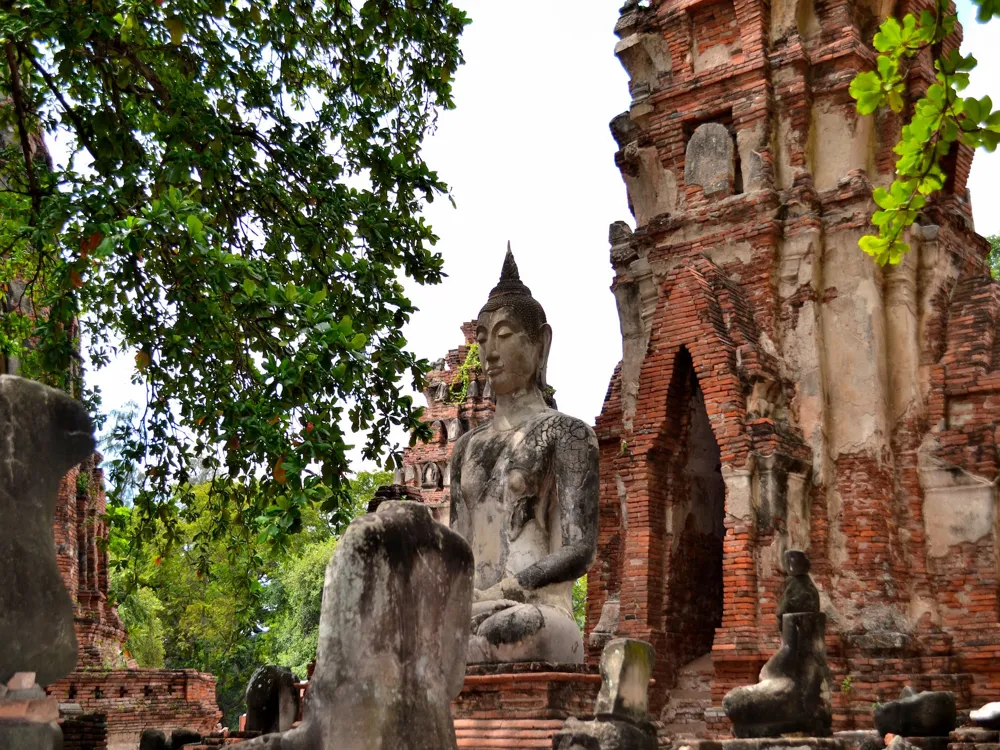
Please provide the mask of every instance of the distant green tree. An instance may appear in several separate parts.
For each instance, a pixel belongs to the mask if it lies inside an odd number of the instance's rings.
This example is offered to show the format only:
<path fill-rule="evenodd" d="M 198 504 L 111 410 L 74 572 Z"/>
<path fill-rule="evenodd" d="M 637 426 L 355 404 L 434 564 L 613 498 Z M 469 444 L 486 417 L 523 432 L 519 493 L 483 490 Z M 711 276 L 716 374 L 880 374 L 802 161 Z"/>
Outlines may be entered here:
<path fill-rule="evenodd" d="M 264 663 L 291 667 L 301 678 L 315 655 L 325 570 L 340 535 L 355 516 L 363 512 L 378 486 L 392 481 L 390 472 L 359 472 L 349 483 L 349 499 L 333 513 L 322 513 L 312 506 L 303 510 L 301 529 L 282 550 L 259 549 L 255 535 L 238 539 L 212 539 L 197 547 L 193 541 L 211 528 L 208 518 L 212 504 L 210 484 L 193 487 L 194 520 L 180 520 L 174 540 L 157 536 L 136 554 L 128 548 L 134 541 L 129 525 L 138 522 L 129 507 L 110 508 L 109 558 L 112 564 L 111 589 L 129 633 L 126 649 L 141 666 L 196 669 L 214 674 L 217 679 L 217 699 L 227 725 L 234 728 L 243 709 L 243 692 L 253 670 Z M 254 556 L 261 576 L 248 579 L 245 572 Z"/>
<path fill-rule="evenodd" d="M 301 679 L 305 678 L 308 664 L 315 659 L 318 641 L 318 632 L 325 571 L 336 545 L 336 539 L 331 539 L 310 545 L 278 567 L 268 584 L 265 605 L 270 611 L 267 618 L 269 629 L 263 637 L 264 649 L 270 662 L 290 668 Z"/>
<path fill-rule="evenodd" d="M 127 652 L 142 668 L 163 668 L 165 664 L 165 629 L 161 617 L 164 607 L 154 591 L 146 586 L 137 587 L 127 594 L 121 589 L 126 577 L 114 572 L 111 577 L 110 595 L 117 600 L 121 596 L 118 612 L 128 636 L 125 646 Z"/>
<path fill-rule="evenodd" d="M 991 249 L 988 258 L 988 262 L 991 274 L 996 279 L 1000 279 L 1000 235 L 992 235 L 987 238 L 991 245 Z"/>
<path fill-rule="evenodd" d="M 586 616 L 587 590 L 587 576 L 585 575 L 575 581 L 572 592 L 573 611 L 576 622 L 582 631 L 584 627 Z"/>

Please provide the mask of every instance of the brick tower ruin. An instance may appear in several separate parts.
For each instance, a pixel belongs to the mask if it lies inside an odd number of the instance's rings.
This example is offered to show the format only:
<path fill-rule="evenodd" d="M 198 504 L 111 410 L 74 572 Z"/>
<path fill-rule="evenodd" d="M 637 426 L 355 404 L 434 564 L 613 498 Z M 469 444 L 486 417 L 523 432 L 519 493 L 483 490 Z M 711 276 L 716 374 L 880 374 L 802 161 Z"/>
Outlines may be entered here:
<path fill-rule="evenodd" d="M 476 320 L 462 324 L 464 343 L 433 364 L 434 368 L 427 378 L 427 386 L 424 391 L 427 406 L 422 420 L 431 424 L 433 436 L 429 442 L 416 444 L 404 451 L 402 468 L 395 471 L 394 484 L 417 489 L 423 503 L 429 506 L 436 520 L 446 525 L 449 523 L 450 499 L 450 461 L 454 444 L 462 434 L 492 419 L 494 406 L 487 382 L 478 366 L 467 370 L 463 377 L 463 368 L 476 341 Z"/>
<path fill-rule="evenodd" d="M 75 671 L 46 688 L 46 693 L 59 699 L 61 707 L 76 706 L 72 713 L 63 715 L 66 747 L 103 748 L 110 750 L 135 750 L 144 728 L 180 727 L 205 732 L 213 730 L 222 716 L 215 700 L 216 679 L 212 675 L 190 670 L 139 668 L 124 647 L 128 636 L 113 601 L 109 599 L 107 505 L 101 455 L 96 453 L 62 477 L 52 526 L 58 565 L 65 586 L 73 602 L 78 655 Z M 0 313 L 14 310 L 35 314 L 21 285 L 14 284 Z M 0 354 L 0 374 L 19 375 L 20 363 L 16 358 Z"/>
<path fill-rule="evenodd" d="M 871 727 L 871 703 L 896 698 L 902 686 L 954 690 L 961 708 L 995 700 L 1000 689 L 997 500 L 1000 399 L 1000 290 L 985 266 L 988 244 L 974 232 L 966 183 L 973 153 L 961 145 L 949 156 L 949 182 L 907 237 L 913 249 L 899 266 L 879 268 L 856 245 L 869 226 L 872 187 L 891 181 L 900 120 L 890 113 L 860 118 L 847 89 L 855 73 L 874 67 L 872 36 L 886 13 L 917 9 L 848 0 L 628 0 L 617 26 L 617 54 L 630 76 L 631 108 L 611 123 L 636 228 L 612 224 L 610 252 L 624 348 L 596 427 L 601 446 L 601 530 L 598 560 L 589 576 L 587 631 L 591 660 L 614 634 L 647 640 L 657 649 L 653 710 L 691 734 L 729 734 L 720 699 L 734 686 L 751 683 L 779 642 L 775 611 L 783 581 L 782 552 L 789 547 L 807 550 L 828 619 L 828 652 L 836 683 L 834 729 Z M 933 80 L 927 58 L 910 69 L 911 93 Z M 693 710 L 680 706 L 683 692 L 705 697 Z"/>
<path fill-rule="evenodd" d="M 62 480 L 54 524 L 54 534 L 60 571 L 75 606 L 75 624 L 78 646 L 78 661 L 74 672 L 47 688 L 47 693 L 68 704 L 78 704 L 85 715 L 106 717 L 98 730 L 106 737 L 108 750 L 135 750 L 143 729 L 183 727 L 205 732 L 213 730 L 222 716 L 216 704 L 214 676 L 194 671 L 138 668 L 125 649 L 126 632 L 108 593 L 107 525 L 104 519 L 107 502 L 100 453 L 69 472 Z"/>

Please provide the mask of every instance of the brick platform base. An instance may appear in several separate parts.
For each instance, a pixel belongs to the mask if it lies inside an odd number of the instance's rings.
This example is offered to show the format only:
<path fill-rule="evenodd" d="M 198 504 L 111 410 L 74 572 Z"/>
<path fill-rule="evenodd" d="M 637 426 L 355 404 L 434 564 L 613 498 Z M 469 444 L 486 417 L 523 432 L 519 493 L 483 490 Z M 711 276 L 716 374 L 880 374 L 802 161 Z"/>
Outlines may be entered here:
<path fill-rule="evenodd" d="M 1000 732 L 972 727 L 962 727 L 952 732 L 949 738 L 948 750 L 1000 750 Z"/>
<path fill-rule="evenodd" d="M 782 737 L 774 738 L 737 739 L 721 740 L 693 740 L 679 745 L 678 750 L 684 749 L 689 750 L 850 750 L 851 744 L 843 739 L 828 737 L 819 738 L 813 737 Z"/>
<path fill-rule="evenodd" d="M 536 663 L 525 664 L 475 665 L 469 667 L 463 689 L 452 707 L 459 747 L 471 750 L 491 750 L 495 748 L 551 748 L 551 737 L 559 730 L 567 717 L 591 718 L 596 697 L 600 687 L 600 677 L 594 665 L 559 665 Z"/>

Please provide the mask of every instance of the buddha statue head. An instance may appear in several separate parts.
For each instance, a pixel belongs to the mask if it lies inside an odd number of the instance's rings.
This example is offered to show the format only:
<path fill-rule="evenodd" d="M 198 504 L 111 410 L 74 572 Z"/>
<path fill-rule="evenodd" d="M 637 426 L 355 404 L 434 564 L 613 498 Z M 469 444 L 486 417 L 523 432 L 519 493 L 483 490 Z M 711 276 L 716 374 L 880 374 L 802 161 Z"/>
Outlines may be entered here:
<path fill-rule="evenodd" d="M 482 366 L 497 397 L 536 387 L 551 408 L 556 408 L 546 381 L 546 369 L 552 334 L 543 308 L 533 297 L 529 288 L 521 280 L 509 243 L 499 282 L 493 289 L 478 316 L 477 335 Z"/>

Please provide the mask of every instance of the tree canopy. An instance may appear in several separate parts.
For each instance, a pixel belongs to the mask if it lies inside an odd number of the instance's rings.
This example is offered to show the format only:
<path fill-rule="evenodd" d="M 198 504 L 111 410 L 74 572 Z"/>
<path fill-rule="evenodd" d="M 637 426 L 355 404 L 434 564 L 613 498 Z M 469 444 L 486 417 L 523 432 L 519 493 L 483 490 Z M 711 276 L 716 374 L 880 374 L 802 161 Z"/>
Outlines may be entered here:
<path fill-rule="evenodd" d="M 910 248 L 903 238 L 906 229 L 913 224 L 929 198 L 944 187 L 947 177 L 943 164 L 959 143 L 993 152 L 1000 141 L 1000 110 L 995 110 L 991 98 L 961 97 L 978 62 L 972 55 L 965 55 L 945 42 L 954 33 L 957 16 L 950 0 L 935 0 L 934 8 L 906 15 L 900 20 L 891 16 L 883 22 L 872 40 L 879 53 L 875 70 L 859 73 L 851 83 L 850 91 L 861 114 L 868 115 L 887 105 L 894 113 L 906 113 L 906 121 L 894 149 L 898 157 L 895 177 L 889 188 L 879 187 L 872 193 L 878 209 L 871 218 L 879 233 L 862 237 L 860 247 L 881 265 L 898 263 Z M 986 22 L 1000 16 L 1000 3 L 996 0 L 971 0 L 977 9 L 977 21 Z M 934 81 L 926 85 L 910 71 L 921 65 L 933 65 Z"/>
<path fill-rule="evenodd" d="M 302 526 L 305 507 L 319 503 L 328 512 L 347 500 L 345 426 L 367 436 L 362 455 L 376 460 L 388 446 L 392 426 L 427 434 L 400 380 L 419 384 L 428 364 L 410 353 L 400 330 L 413 311 L 398 277 L 436 284 L 442 277 L 441 257 L 431 249 L 437 238 L 421 216 L 422 207 L 448 189 L 421 157 L 421 145 L 440 110 L 453 107 L 451 78 L 463 60 L 457 41 L 469 19 L 448 0 L 252 0 L 18 0 L 0 9 L 3 105 L 0 109 L 0 288 L 8 314 L 0 315 L 0 353 L 19 357 L 24 375 L 79 389 L 81 347 L 85 367 L 99 368 L 124 352 L 135 358 L 135 378 L 148 397 L 137 420 L 116 433 L 120 460 L 143 467 L 133 499 L 136 539 L 176 534 L 180 516 L 204 512 L 210 520 L 194 543 L 207 543 L 234 526 L 280 544 Z M 193 503 L 191 473 L 199 464 L 215 477 L 207 496 Z M 55 161 L 46 157 L 42 133 L 59 147 Z"/>

